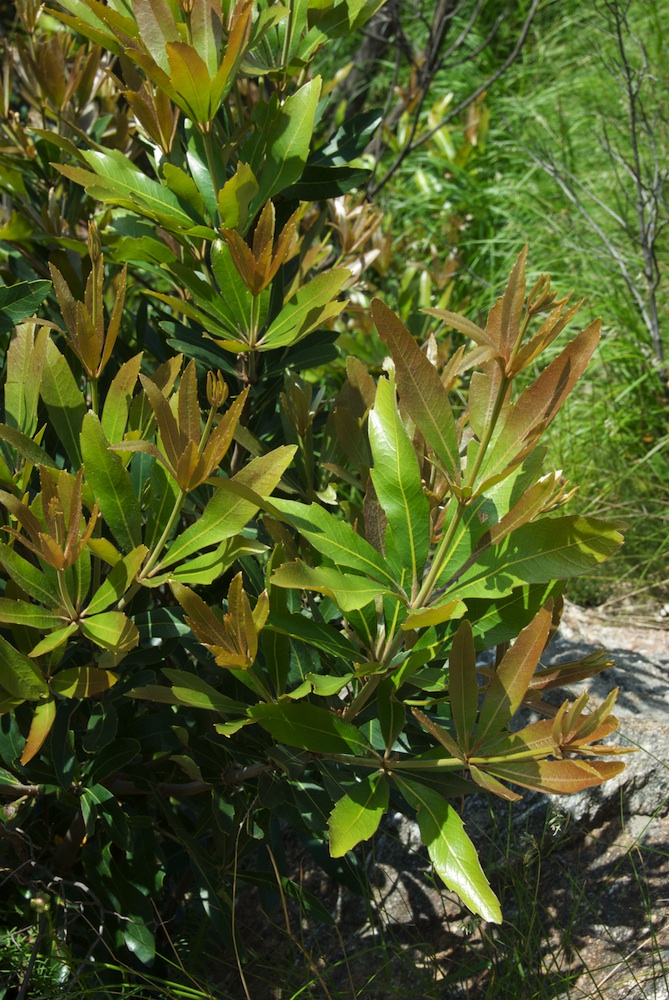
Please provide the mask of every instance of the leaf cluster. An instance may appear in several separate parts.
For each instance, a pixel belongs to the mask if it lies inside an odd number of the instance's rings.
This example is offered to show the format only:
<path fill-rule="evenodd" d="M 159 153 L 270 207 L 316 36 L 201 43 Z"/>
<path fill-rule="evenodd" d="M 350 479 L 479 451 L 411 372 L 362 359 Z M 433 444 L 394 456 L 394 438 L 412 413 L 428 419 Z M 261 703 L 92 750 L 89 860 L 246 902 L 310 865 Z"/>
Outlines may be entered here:
<path fill-rule="evenodd" d="M 620 771 L 615 748 L 601 743 L 615 728 L 613 697 L 588 714 L 584 697 L 556 708 L 543 693 L 606 668 L 603 656 L 542 671 L 539 658 L 559 623 L 563 582 L 608 558 L 621 543 L 620 525 L 562 512 L 571 495 L 559 473 L 545 470 L 541 439 L 595 350 L 600 325 L 591 323 L 545 365 L 541 357 L 576 313 L 543 276 L 527 292 L 524 250 L 485 326 L 441 309 L 430 317 L 462 333 L 463 344 L 441 366 L 380 300 L 372 306 L 372 319 L 389 355 L 381 374 L 351 356 L 335 391 L 312 370 L 334 356 L 344 286 L 353 290 L 363 244 L 352 241 L 335 251 L 320 236 L 329 200 L 355 184 L 373 116 L 319 132 L 323 83 L 309 71 L 315 52 L 330 38 L 360 27 L 379 2 L 196 2 L 63 0 L 44 25 L 23 20 L 11 55 L 28 113 L 13 112 L 2 125 L 2 187 L 13 208 L 0 234 L 7 285 L 0 290 L 1 330 L 9 332 L 0 433 L 0 582 L 0 788 L 11 796 L 18 827 L 30 830 L 48 804 L 51 825 L 41 855 L 57 874 L 72 870 L 111 914 L 109 942 L 149 964 L 155 952 L 154 912 L 166 879 L 194 885 L 215 931 L 232 940 L 230 882 L 240 858 L 276 837 L 276 819 L 295 826 L 310 844 L 328 842 L 341 879 L 358 880 L 354 847 L 373 835 L 389 806 L 414 813 L 435 868 L 471 909 L 494 922 L 502 913 L 452 800 L 481 788 L 507 799 L 518 797 L 509 785 L 560 793 L 591 787 Z M 521 729 L 509 727 L 523 705 L 543 717 Z M 495 670 L 477 667 L 477 651 L 497 645 Z M 54 60 L 53 79 L 24 69 Z M 95 81 L 104 63 L 108 92 Z M 56 91 L 57 72 L 71 82 Z"/>

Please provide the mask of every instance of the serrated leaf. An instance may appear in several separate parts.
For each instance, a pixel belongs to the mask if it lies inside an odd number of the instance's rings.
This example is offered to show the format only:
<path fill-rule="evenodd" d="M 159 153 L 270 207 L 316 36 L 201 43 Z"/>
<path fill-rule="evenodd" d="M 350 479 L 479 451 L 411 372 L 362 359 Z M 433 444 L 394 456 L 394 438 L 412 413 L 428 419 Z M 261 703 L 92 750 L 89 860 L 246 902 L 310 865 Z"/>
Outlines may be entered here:
<path fill-rule="evenodd" d="M 384 774 L 373 773 L 355 785 L 341 798 L 337 801 L 328 821 L 330 833 L 330 853 L 332 857 L 342 857 L 359 843 L 372 837 L 376 832 L 383 816 L 387 810 L 389 801 L 389 786 Z"/>

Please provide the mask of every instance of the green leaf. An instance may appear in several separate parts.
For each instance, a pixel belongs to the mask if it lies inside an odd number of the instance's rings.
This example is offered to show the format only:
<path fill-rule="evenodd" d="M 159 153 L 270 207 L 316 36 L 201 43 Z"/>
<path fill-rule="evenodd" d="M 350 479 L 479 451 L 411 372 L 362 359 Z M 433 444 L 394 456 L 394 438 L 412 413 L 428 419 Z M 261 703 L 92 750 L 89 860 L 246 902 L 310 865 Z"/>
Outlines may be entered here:
<path fill-rule="evenodd" d="M 463 823 L 455 810 L 440 794 L 417 782 L 399 779 L 394 775 L 410 805 L 417 809 L 417 819 L 422 838 L 434 867 L 447 886 L 456 892 L 471 911 L 479 914 L 488 922 L 501 923 L 502 917 L 499 901 L 490 886 L 483 871 L 475 848 L 465 831 Z"/>
<path fill-rule="evenodd" d="M 172 544 L 165 557 L 160 563 L 159 570 L 168 567 L 192 554 L 238 534 L 255 513 L 259 505 L 239 495 L 226 490 L 226 481 L 222 480 L 219 490 L 209 502 L 198 521 L 185 530 Z M 229 481 L 247 486 L 261 497 L 269 496 L 280 480 L 295 453 L 295 446 L 283 446 L 267 454 L 254 459 Z"/>
<path fill-rule="evenodd" d="M 389 589 L 364 577 L 340 572 L 336 569 L 324 566 L 312 567 L 298 560 L 278 567 L 271 576 L 271 584 L 297 590 L 309 590 L 325 594 L 333 599 L 343 612 L 358 610 L 366 606 L 383 593 L 389 593 Z"/>
<path fill-rule="evenodd" d="M 141 545 L 134 549 L 113 567 L 106 579 L 97 590 L 86 608 L 86 614 L 90 616 L 104 611 L 123 596 L 132 584 L 148 551 L 147 546 Z"/>
<path fill-rule="evenodd" d="M 315 117 L 321 90 L 321 77 L 315 77 L 284 101 L 283 105 L 273 102 L 267 111 L 260 135 L 251 139 L 250 144 L 242 148 L 240 159 L 250 163 L 259 182 L 259 189 L 251 204 L 251 217 L 269 199 L 298 180 L 307 161 L 314 128 Z M 249 158 L 251 150 L 254 154 Z"/>
<path fill-rule="evenodd" d="M 212 82 L 206 64 L 193 47 L 181 41 L 168 42 L 165 46 L 169 62 L 169 75 L 176 94 L 176 102 L 191 120 L 202 125 L 208 123 L 212 117 L 211 100 Z"/>
<path fill-rule="evenodd" d="M 49 340 L 46 347 L 46 355 L 43 367 L 40 392 L 49 415 L 50 424 L 53 426 L 71 461 L 77 468 L 81 465 L 80 434 L 83 419 L 86 412 L 86 405 L 82 394 L 78 387 L 68 363 L 58 350 L 53 342 Z"/>
<path fill-rule="evenodd" d="M 348 663 L 358 662 L 361 658 L 359 653 L 355 648 L 336 627 L 324 623 L 316 622 L 302 614 L 293 614 L 271 611 L 264 628 L 265 631 L 275 631 L 284 635 L 297 639 L 325 652 L 341 657 Z"/>
<path fill-rule="evenodd" d="M 172 692 L 179 703 L 193 707 L 211 710 L 223 715 L 242 712 L 246 709 L 245 705 L 221 694 L 214 688 L 196 675 L 188 672 L 169 668 L 163 668 L 163 673 L 172 683 Z"/>
<path fill-rule="evenodd" d="M 110 444 L 115 444 L 123 440 L 133 395 L 141 365 L 142 357 L 141 352 L 122 365 L 113 380 L 106 395 L 101 421 L 102 431 Z"/>
<path fill-rule="evenodd" d="M 128 551 L 135 549 L 142 543 L 142 527 L 140 505 L 134 493 L 129 472 L 125 469 L 119 456 L 110 449 L 109 443 L 95 414 L 91 411 L 85 415 L 81 432 L 81 447 L 86 473 L 86 479 L 92 488 L 103 515 L 121 549 Z"/>
<path fill-rule="evenodd" d="M 466 751 L 468 747 L 469 736 L 476 722 L 479 694 L 476 671 L 476 655 L 470 622 L 464 619 L 454 637 L 449 662 L 449 694 L 452 716 L 455 726 L 458 744 Z"/>
<path fill-rule="evenodd" d="M 181 235 L 197 224 L 198 219 L 186 212 L 179 200 L 166 186 L 150 179 L 118 150 L 106 152 L 83 151 L 83 155 L 93 172 L 81 168 L 65 166 L 55 166 L 62 174 L 84 187 L 92 197 L 96 197 L 105 202 L 130 209 Z"/>
<path fill-rule="evenodd" d="M 0 636 L 0 686 L 15 697 L 30 700 L 37 700 L 49 695 L 49 690 L 40 670 L 27 656 L 17 650 L 6 640 Z"/>
<path fill-rule="evenodd" d="M 90 666 L 82 666 L 65 669 L 56 674 L 50 681 L 51 690 L 55 693 L 67 698 L 84 698 L 96 696 L 109 689 L 117 681 L 117 677 L 109 671 Z"/>
<path fill-rule="evenodd" d="M 64 627 L 53 631 L 43 639 L 31 650 L 30 655 L 33 659 L 51 652 L 66 643 L 69 637 L 77 631 L 77 623 L 71 623 Z"/>
<path fill-rule="evenodd" d="M 51 282 L 44 280 L 18 282 L 10 286 L 0 285 L 0 333 L 7 332 L 27 318 L 33 315 L 37 308 L 47 295 L 51 286 Z"/>
<path fill-rule="evenodd" d="M 164 0 L 133 0 L 132 9 L 143 42 L 153 59 L 161 69 L 168 73 L 169 67 L 166 55 L 166 43 L 177 40 L 179 36 L 174 17 L 168 3 Z"/>
<path fill-rule="evenodd" d="M 15 552 L 10 546 L 0 543 L 0 564 L 23 591 L 35 600 L 48 607 L 58 609 L 62 607 L 62 601 L 55 587 L 47 576 L 36 567 Z"/>
<path fill-rule="evenodd" d="M 257 721 L 276 741 L 317 753 L 353 754 L 367 757 L 371 749 L 370 744 L 355 726 L 342 720 L 333 712 L 302 702 L 283 702 L 279 704 L 259 704 L 248 709 L 248 715 Z"/>
<path fill-rule="evenodd" d="M 379 300 L 375 299 L 372 304 L 372 315 L 380 335 L 390 349 L 395 365 L 399 392 L 402 403 L 428 444 L 433 450 L 449 478 L 457 484 L 460 480 L 460 457 L 455 422 L 448 395 L 434 367 L 399 318 Z"/>
<path fill-rule="evenodd" d="M 450 589 L 460 598 L 477 597 L 497 598 L 522 583 L 546 583 L 552 580 L 569 578 L 587 572 L 611 556 L 622 543 L 623 537 L 619 530 L 621 524 L 583 516 L 564 516 L 556 518 L 545 517 L 533 523 L 524 525 L 505 538 L 500 545 L 487 549 Z"/>
<path fill-rule="evenodd" d="M 347 522 L 333 516 L 318 504 L 307 505 L 293 501 L 273 498 L 273 506 L 287 516 L 291 524 L 319 551 L 339 566 L 345 566 L 366 573 L 377 581 L 395 586 L 395 577 L 388 571 L 386 563 L 380 553 L 361 536 Z"/>
<path fill-rule="evenodd" d="M 48 453 L 33 441 L 30 437 L 18 430 L 4 424 L 0 424 L 0 439 L 6 442 L 13 448 L 28 462 L 36 466 L 40 465 L 53 469 L 57 468 L 55 462 Z"/>
<path fill-rule="evenodd" d="M 415 452 L 403 426 L 397 408 L 393 377 L 379 380 L 374 408 L 369 415 L 369 435 L 374 464 L 370 473 L 378 500 L 384 510 L 403 569 L 407 570 L 413 583 L 419 583 L 422 578 L 429 548 L 430 536 L 429 502 L 423 491 L 420 470 Z"/>
<path fill-rule="evenodd" d="M 32 438 L 37 427 L 39 394 L 43 365 L 48 338 L 48 330 L 44 326 L 35 334 L 31 324 L 26 324 L 17 329 L 8 348 L 6 362 L 6 379 L 4 393 L 6 424 Z"/>
<path fill-rule="evenodd" d="M 116 652 L 120 652 L 132 649 L 138 643 L 139 635 L 137 628 L 124 613 L 115 611 L 107 611 L 88 618 L 80 619 L 79 626 L 81 633 L 101 647 Z"/>
<path fill-rule="evenodd" d="M 263 351 L 273 350 L 294 344 L 326 320 L 338 315 L 345 306 L 345 301 L 337 301 L 336 297 L 351 273 L 345 268 L 336 268 L 320 275 L 303 285 L 284 307 L 258 342 L 258 350 Z"/>
<path fill-rule="evenodd" d="M 21 600 L 0 598 L 0 622 L 25 626 L 42 630 L 47 630 L 59 627 L 63 624 L 63 618 L 55 613 L 49 612 L 40 607 Z"/>
<path fill-rule="evenodd" d="M 330 816 L 328 823 L 330 831 L 330 852 L 332 857 L 342 857 L 359 843 L 370 838 L 376 833 L 381 819 L 387 810 L 389 801 L 389 786 L 384 774 L 373 773 L 351 788 L 336 804 Z"/>
<path fill-rule="evenodd" d="M 343 166 L 362 155 L 375 134 L 383 119 L 383 112 L 377 109 L 373 109 L 354 115 L 342 124 L 324 146 L 312 154 L 309 159 L 309 163 L 331 166 Z"/>

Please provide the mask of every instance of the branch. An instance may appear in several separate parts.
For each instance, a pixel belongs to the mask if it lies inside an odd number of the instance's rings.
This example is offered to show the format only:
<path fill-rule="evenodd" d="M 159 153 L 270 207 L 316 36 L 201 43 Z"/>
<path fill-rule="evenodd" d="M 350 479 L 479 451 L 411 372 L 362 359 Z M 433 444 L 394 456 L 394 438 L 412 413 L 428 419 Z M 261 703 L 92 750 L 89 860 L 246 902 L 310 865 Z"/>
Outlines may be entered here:
<path fill-rule="evenodd" d="M 533 0 L 532 4 L 513 50 L 501 66 L 459 104 L 441 120 L 439 124 L 414 141 L 414 136 L 418 126 L 417 116 L 414 120 L 409 141 L 381 180 L 375 185 L 368 187 L 367 191 L 368 197 L 374 197 L 395 174 L 408 155 L 417 149 L 471 105 L 503 75 L 517 59 L 525 43 L 535 16 L 542 0 Z M 425 99 L 425 92 L 421 98 L 420 107 Z"/>

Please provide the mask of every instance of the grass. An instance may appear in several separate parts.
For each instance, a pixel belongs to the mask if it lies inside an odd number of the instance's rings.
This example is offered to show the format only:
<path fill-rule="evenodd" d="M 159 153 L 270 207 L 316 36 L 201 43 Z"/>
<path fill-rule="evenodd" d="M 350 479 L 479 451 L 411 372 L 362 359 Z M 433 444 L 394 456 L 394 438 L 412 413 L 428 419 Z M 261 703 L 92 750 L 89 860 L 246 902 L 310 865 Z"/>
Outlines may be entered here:
<path fill-rule="evenodd" d="M 310 892 L 320 885 L 321 897 L 337 916 L 336 925 L 314 925 L 294 902 L 276 895 L 276 905 L 263 904 L 256 889 L 247 889 L 239 902 L 238 925 L 247 955 L 240 971 L 233 956 L 218 955 L 214 941 L 194 950 L 195 927 L 173 940 L 173 959 L 142 975 L 106 961 L 98 951 L 82 970 L 53 957 L 64 953 L 62 941 L 45 939 L 34 967 L 30 992 L 17 992 L 35 946 L 37 925 L 15 928 L 0 942 L 0 996 L 5 1000 L 28 996 L 35 1000 L 84 997 L 201 1000 L 406 1000 L 407 995 L 432 1000 L 490 1000 L 511 995 L 522 1000 L 579 1000 L 583 998 L 654 997 L 650 983 L 669 985 L 669 901 L 666 897 L 669 819 L 660 817 L 666 802 L 642 829 L 638 819 L 630 830 L 626 818 L 613 814 L 595 831 L 582 829 L 543 799 L 519 817 L 517 810 L 486 804 L 469 812 L 468 828 L 481 848 L 484 864 L 503 903 L 505 922 L 499 927 L 482 923 L 462 909 L 454 896 L 434 881 L 423 853 L 406 846 L 410 825 L 398 832 L 389 825 L 365 858 L 375 889 L 364 899 L 328 881 L 296 853 L 291 856 Z"/>

